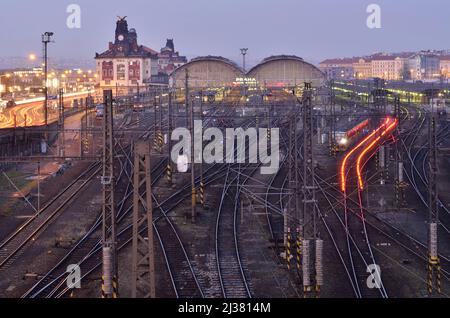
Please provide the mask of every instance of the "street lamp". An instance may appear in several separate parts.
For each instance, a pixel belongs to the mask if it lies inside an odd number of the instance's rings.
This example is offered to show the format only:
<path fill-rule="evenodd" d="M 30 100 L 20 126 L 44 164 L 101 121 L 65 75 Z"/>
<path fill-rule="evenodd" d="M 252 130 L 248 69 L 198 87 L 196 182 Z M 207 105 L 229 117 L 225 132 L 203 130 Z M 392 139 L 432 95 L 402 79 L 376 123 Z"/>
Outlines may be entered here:
<path fill-rule="evenodd" d="M 45 125 L 47 128 L 48 124 L 48 82 L 47 84 L 48 76 L 48 52 L 47 48 L 48 44 L 53 40 L 51 39 L 54 34 L 53 32 L 45 32 L 42 36 L 42 41 L 44 48 L 44 72 L 45 76 L 44 81 L 45 81 L 44 92 L 45 95 L 44 108 Z"/>
<path fill-rule="evenodd" d="M 245 61 L 245 57 L 247 53 L 248 49 L 249 48 L 241 48 L 240 50 L 243 57 L 243 70 L 245 74 L 245 67 L 246 69 Z"/>

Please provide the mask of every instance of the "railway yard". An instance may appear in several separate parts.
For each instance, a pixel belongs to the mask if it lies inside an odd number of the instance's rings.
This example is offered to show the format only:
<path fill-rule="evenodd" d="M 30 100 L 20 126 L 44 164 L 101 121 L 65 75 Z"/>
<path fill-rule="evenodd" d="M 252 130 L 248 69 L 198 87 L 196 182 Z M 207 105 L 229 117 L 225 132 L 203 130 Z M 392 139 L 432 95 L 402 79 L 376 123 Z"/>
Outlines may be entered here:
<path fill-rule="evenodd" d="M 49 154 L 63 143 L 66 151 L 63 160 L 30 156 L 30 161 L 4 161 L 2 188 L 9 189 L 14 185 L 18 198 L 1 197 L 3 208 L 0 217 L 0 297 L 47 298 L 78 298 L 150 296 L 160 298 L 379 298 L 448 297 L 450 293 L 450 200 L 449 121 L 446 113 L 436 113 L 427 105 L 374 94 L 373 100 L 366 102 L 331 91 L 325 96 L 306 84 L 301 88 L 246 91 L 236 87 L 216 89 L 217 100 L 199 89 L 177 92 L 161 89 L 142 93 L 136 98 L 116 98 L 113 105 L 109 91 L 104 92 L 104 113 L 81 112 L 75 121 L 67 117 L 66 132 L 58 135 Z M 171 154 L 175 140 L 169 138 L 178 126 L 194 133 L 194 120 L 202 120 L 202 132 L 215 127 L 224 134 L 227 128 L 256 131 L 256 138 L 244 135 L 239 146 L 229 149 L 227 141 L 216 141 L 214 150 L 237 158 L 243 151 L 245 160 L 228 162 L 193 162 L 185 172 Z M 262 168 L 270 163 L 250 159 L 251 149 L 269 148 L 271 161 L 276 158 L 272 142 L 277 142 L 279 170 L 265 175 Z M 194 158 L 194 150 L 177 156 Z M 43 170 L 36 176 L 35 166 L 40 164 Z M 199 141 L 206 151 L 207 137 Z"/>

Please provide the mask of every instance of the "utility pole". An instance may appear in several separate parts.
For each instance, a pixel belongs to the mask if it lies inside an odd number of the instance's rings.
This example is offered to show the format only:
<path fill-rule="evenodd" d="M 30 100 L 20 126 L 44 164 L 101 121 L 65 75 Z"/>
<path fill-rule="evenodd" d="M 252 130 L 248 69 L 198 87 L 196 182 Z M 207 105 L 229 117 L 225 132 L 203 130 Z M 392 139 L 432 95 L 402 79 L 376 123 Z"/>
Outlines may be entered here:
<path fill-rule="evenodd" d="M 245 59 L 248 49 L 249 48 L 242 48 L 240 49 L 243 59 L 243 71 L 244 75 L 243 82 L 243 96 L 247 97 L 246 74 L 246 57 Z"/>
<path fill-rule="evenodd" d="M 167 136 L 168 150 L 168 160 L 167 164 L 166 177 L 169 184 L 170 186 L 172 183 L 172 176 L 173 168 L 172 170 L 171 150 L 172 146 L 171 143 L 172 123 L 172 92 L 170 89 L 168 99 L 168 132 Z"/>
<path fill-rule="evenodd" d="M 82 139 L 82 141 L 81 158 L 82 156 L 83 158 L 85 150 L 87 153 L 89 149 L 88 146 L 88 105 L 86 102 L 85 109 L 84 120 L 84 124 L 85 132 L 80 132 L 80 139 Z M 82 137 L 83 135 L 83 139 Z"/>
<path fill-rule="evenodd" d="M 158 145 L 160 153 L 162 153 L 163 148 L 164 144 L 163 133 L 163 109 L 162 94 L 162 90 L 159 90 L 159 122 L 158 129 L 159 127 L 158 140 Z"/>
<path fill-rule="evenodd" d="M 289 121 L 288 158 L 288 171 L 289 191 L 288 208 L 284 216 L 284 246 L 287 242 L 287 234 L 289 226 L 289 218 L 295 217 L 299 220 L 298 209 L 298 201 L 296 197 L 298 193 L 297 192 L 299 189 L 298 184 L 297 161 L 298 155 L 296 151 L 297 149 L 296 145 L 297 143 L 296 127 L 297 123 L 297 113 L 294 111 Z"/>
<path fill-rule="evenodd" d="M 154 261 L 153 218 L 152 195 L 150 161 L 150 144 L 146 141 L 140 140 L 135 145 L 133 191 L 133 214 L 132 247 L 132 297 L 155 298 L 155 267 Z M 146 227 L 146 231 L 141 231 Z M 142 234 L 145 233 L 146 237 Z"/>
<path fill-rule="evenodd" d="M 47 129 L 48 125 L 48 44 L 52 41 L 51 37 L 55 34 L 52 32 L 46 32 L 41 36 L 42 38 L 43 47 L 44 55 L 44 107 L 44 114 L 45 126 Z"/>
<path fill-rule="evenodd" d="M 157 149 L 157 107 L 156 94 L 157 93 L 153 92 L 153 108 L 154 112 L 153 121 L 153 145 L 154 145 L 153 149 Z"/>
<path fill-rule="evenodd" d="M 330 155 L 334 157 L 336 156 L 336 129 L 335 104 L 334 83 L 334 79 L 330 80 L 330 129 L 329 136 L 330 144 L 329 142 L 330 150 Z"/>
<path fill-rule="evenodd" d="M 190 154 L 191 170 L 191 219 L 192 223 L 196 223 L 196 198 L 195 175 L 195 166 L 194 143 L 194 101 L 191 102 L 190 115 L 190 125 L 189 125 L 191 136 Z"/>
<path fill-rule="evenodd" d="M 187 68 L 185 70 L 185 105 L 186 123 L 186 127 L 189 127 L 189 119 L 188 115 L 189 103 L 189 72 Z"/>
<path fill-rule="evenodd" d="M 201 153 L 200 172 L 200 177 L 199 196 L 199 200 L 202 207 L 203 209 L 205 206 L 205 186 L 203 178 L 203 158 Z M 200 98 L 200 118 L 202 123 L 201 127 L 200 136 L 203 136 L 203 93 L 201 90 L 199 94 Z M 200 149 L 203 149 L 203 138 L 202 141 L 202 148 Z"/>
<path fill-rule="evenodd" d="M 41 209 L 41 205 L 40 194 L 41 196 L 40 187 L 40 179 L 41 175 L 40 162 L 38 162 L 37 165 L 37 200 L 37 213 L 39 216 Z"/>
<path fill-rule="evenodd" d="M 267 120 L 267 136 L 268 142 L 270 145 L 271 139 L 271 117 L 272 107 L 271 103 L 268 103 L 266 108 Z"/>
<path fill-rule="evenodd" d="M 114 172 L 113 113 L 112 100 L 112 90 L 105 90 L 103 93 L 104 103 L 103 126 L 103 146 L 102 173 L 101 182 L 103 186 L 102 230 L 103 273 L 102 278 L 102 298 L 118 298 L 118 268 L 117 251 L 116 228 L 116 216 L 114 194 L 115 187 Z"/>
<path fill-rule="evenodd" d="M 320 244 L 318 236 L 317 225 L 317 214 L 316 209 L 315 186 L 314 160 L 313 141 L 313 119 L 312 90 L 311 83 L 305 83 L 302 102 L 303 132 L 304 139 L 303 154 L 303 208 L 300 220 L 301 228 L 301 233 L 304 238 L 302 246 L 303 248 L 302 270 L 303 274 L 303 285 L 305 294 L 310 291 L 311 281 L 311 271 L 312 249 Z M 320 291 L 322 273 L 320 271 L 322 267 L 316 264 L 316 290 L 317 296 Z M 311 234 L 307 236 L 306 225 L 312 225 L 312 229 L 308 229 Z M 310 246 L 311 242 L 310 237 L 313 242 L 313 246 Z"/>
<path fill-rule="evenodd" d="M 403 157 L 401 147 L 401 121 L 400 98 L 397 94 L 394 97 L 394 113 L 397 120 L 398 124 L 395 130 L 395 135 L 396 141 L 394 147 L 395 173 L 395 194 L 396 192 L 395 206 L 398 210 L 404 204 L 405 200 L 405 196 L 404 189 L 406 185 L 404 181 L 403 174 Z"/>
<path fill-rule="evenodd" d="M 302 233 L 305 234 L 305 223 L 310 223 L 305 220 L 306 216 L 306 212 L 315 212 L 314 190 L 314 176 L 313 139 L 313 127 L 311 87 L 311 83 L 305 83 L 305 86 L 303 94 L 302 107 L 303 133 L 303 186 L 303 209 L 302 214 L 300 217 L 300 222 L 302 226 Z M 313 237 L 315 237 L 316 232 L 314 227 L 313 230 Z M 310 216 L 314 217 L 316 213 L 311 213 Z"/>
<path fill-rule="evenodd" d="M 65 157 L 65 138 L 64 111 L 64 94 L 63 89 L 59 89 L 59 103 L 58 107 L 59 111 L 58 118 L 58 129 L 60 134 L 58 140 L 58 156 L 63 157 Z"/>
<path fill-rule="evenodd" d="M 429 224 L 428 241 L 429 249 L 428 272 L 428 293 L 433 294 L 433 285 L 434 285 L 438 293 L 441 294 L 441 273 L 440 262 L 438 254 L 438 238 L 439 216 L 438 191 L 437 186 L 437 146 L 436 123 L 436 112 L 432 107 L 429 122 L 428 130 L 429 136 L 429 152 L 428 156 L 429 164 L 428 199 L 429 217 Z M 436 278 L 433 276 L 436 272 Z"/>
<path fill-rule="evenodd" d="M 295 109 L 290 118 L 289 123 L 288 169 L 288 178 L 289 184 L 288 189 L 289 189 L 287 209 L 283 210 L 284 214 L 283 230 L 284 234 L 283 239 L 283 243 L 286 248 L 286 258 L 288 270 L 291 270 L 291 242 L 292 234 L 289 219 L 295 216 L 297 221 L 298 213 L 298 194 L 299 188 L 298 183 L 297 158 L 298 160 L 296 127 L 297 125 L 297 113 Z M 300 274 L 301 270 L 301 233 L 300 226 L 297 224 L 296 231 L 296 257 L 297 273 Z"/>

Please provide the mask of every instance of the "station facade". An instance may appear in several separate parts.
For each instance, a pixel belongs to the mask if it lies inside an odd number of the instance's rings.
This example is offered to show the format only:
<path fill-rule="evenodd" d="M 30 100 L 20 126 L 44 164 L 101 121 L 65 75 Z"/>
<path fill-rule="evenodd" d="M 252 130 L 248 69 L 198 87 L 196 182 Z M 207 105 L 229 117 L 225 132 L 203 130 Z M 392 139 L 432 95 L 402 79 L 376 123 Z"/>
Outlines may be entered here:
<path fill-rule="evenodd" d="M 314 87 L 322 86 L 326 77 L 318 68 L 299 57 L 290 55 L 277 55 L 264 59 L 263 61 L 246 72 L 234 62 L 225 58 L 218 56 L 207 56 L 195 58 L 173 71 L 171 75 L 171 83 L 174 87 L 181 88 L 185 86 L 186 69 L 188 70 L 189 78 L 189 86 L 202 88 L 213 87 L 230 87 L 245 84 L 252 86 L 267 87 L 286 87 L 301 86 L 305 82 L 311 82 Z"/>

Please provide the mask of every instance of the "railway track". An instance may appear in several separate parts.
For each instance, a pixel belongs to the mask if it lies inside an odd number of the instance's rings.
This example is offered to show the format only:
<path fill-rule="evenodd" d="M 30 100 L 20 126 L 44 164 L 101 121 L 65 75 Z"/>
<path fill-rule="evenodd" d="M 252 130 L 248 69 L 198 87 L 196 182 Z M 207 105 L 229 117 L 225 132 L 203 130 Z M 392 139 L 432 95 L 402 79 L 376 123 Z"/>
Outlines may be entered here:
<path fill-rule="evenodd" d="M 55 266 L 51 269 L 29 290 L 21 297 L 39 297 L 41 298 L 52 297 L 57 294 L 60 289 L 65 286 L 66 278 L 68 274 L 66 271 L 69 264 L 78 264 L 83 273 L 89 272 L 96 262 L 101 259 L 101 255 L 98 255 L 101 250 L 101 240 L 100 233 L 102 219 L 99 210 L 99 214 L 94 223 L 88 231 Z M 126 217 L 127 209 L 125 202 L 132 196 L 132 188 L 128 187 L 124 195 L 118 204 L 118 224 Z"/>
<path fill-rule="evenodd" d="M 30 289 L 21 297 L 27 297 L 39 294 L 42 298 L 53 294 L 52 288 L 61 285 L 62 277 L 68 273 L 66 273 L 67 265 L 72 264 L 76 264 L 82 260 L 84 253 L 90 253 L 97 246 L 98 238 L 96 240 L 94 234 L 101 224 L 101 215 L 99 214 L 94 223 L 88 231 L 62 259 L 52 268 Z M 116 148 L 118 146 L 127 160 L 123 161 L 119 158 L 118 163 L 121 168 L 116 183 L 118 183 L 122 180 L 122 176 L 131 168 L 128 166 L 131 146 L 127 146 L 126 149 L 118 142 L 116 142 Z M 126 201 L 131 195 L 131 188 L 127 186 L 124 196 L 119 202 L 119 211 L 121 211 Z M 126 117 L 119 126 L 119 129 L 130 127 L 136 124 L 136 122 L 130 122 L 126 125 Z M 95 163 L 99 173 L 101 170 L 101 163 Z"/>
<path fill-rule="evenodd" d="M 359 192 L 358 197 L 359 213 L 355 213 L 353 210 L 353 214 L 356 215 L 364 221 L 364 225 L 367 225 L 379 235 L 381 234 L 383 237 L 389 239 L 389 243 L 390 242 L 397 245 L 411 255 L 412 255 L 420 262 L 424 261 L 424 267 L 427 261 L 426 254 L 426 245 L 421 243 L 414 239 L 409 235 L 403 232 L 389 224 L 364 212 L 367 212 L 362 205 L 361 195 Z M 335 201 L 340 194 L 338 189 L 334 189 L 338 195 L 334 197 Z M 366 227 L 363 232 L 368 236 L 368 230 Z M 378 223 L 383 223 L 384 229 L 379 227 Z M 367 218 L 371 218 L 373 220 L 371 222 L 367 222 Z M 446 276 L 449 274 L 444 270 L 444 276 L 448 279 Z M 421 276 L 417 273 L 413 273 L 417 278 Z M 395 265 L 402 266 L 398 261 Z M 332 186 L 328 184 L 328 185 L 331 190 Z M 387 233 L 394 231 L 394 234 Z M 391 261 L 395 260 L 391 257 Z M 322 178 L 322 182 L 324 181 Z M 401 235 L 399 238 L 399 234 Z M 424 275 L 421 277 L 425 277 Z"/>
<path fill-rule="evenodd" d="M 175 297 L 202 297 L 203 294 L 189 260 L 187 252 L 173 223 L 166 214 L 181 203 L 186 193 L 190 192 L 190 185 L 186 185 L 163 202 L 159 202 L 153 194 L 153 199 L 156 203 L 154 209 L 162 213 L 154 219 L 155 232 L 158 238 L 166 264 L 174 291 Z M 84 279 L 94 272 L 101 264 L 101 239 L 94 234 L 102 224 L 100 216 L 93 226 L 69 253 L 32 288 L 22 297 L 62 297 L 70 291 L 64 284 L 68 273 L 64 272 L 65 264 L 76 264 L 80 265 L 83 275 L 81 279 Z M 126 217 L 130 215 L 132 208 L 131 204 L 125 207 L 125 202 L 131 198 L 132 192 L 132 179 L 131 175 L 132 167 L 131 154 L 124 153 L 125 163 L 120 163 L 122 167 L 129 165 L 130 173 L 125 169 L 120 169 L 127 179 L 127 188 L 124 196 L 119 204 L 118 220 L 119 224 L 125 222 Z M 118 235 L 119 243 L 119 251 L 126 247 L 131 241 L 131 224 L 124 223 Z M 152 171 L 152 183 L 156 183 L 162 177 L 166 164 L 162 159 Z M 164 219 L 164 224 L 160 229 L 156 223 Z M 211 177 L 215 177 L 221 171 L 214 171 Z M 187 264 L 189 268 L 183 267 L 183 264 Z M 181 273 L 186 275 L 176 276 Z M 193 285 L 189 281 L 194 281 Z M 154 128 L 150 127 L 149 131 Z"/>
<path fill-rule="evenodd" d="M 39 235 L 54 219 L 62 211 L 83 191 L 98 174 L 101 169 L 100 164 L 96 163 L 91 165 L 58 194 L 53 198 L 37 213 L 32 216 L 6 239 L 0 245 L 0 269 L 4 270 L 10 267 L 23 251 L 30 242 L 34 242 Z"/>
<path fill-rule="evenodd" d="M 239 183 L 240 176 L 238 172 L 233 179 L 232 176 L 231 168 L 229 165 L 224 183 L 223 190 L 217 214 L 215 235 L 216 257 L 217 269 L 219 276 L 220 285 L 223 297 L 228 298 L 244 298 L 251 297 L 250 289 L 243 268 L 239 248 L 237 222 L 236 223 L 238 209 L 239 195 L 240 190 L 236 189 L 234 196 L 234 202 L 228 199 L 233 198 L 230 188 L 235 180 Z"/>

